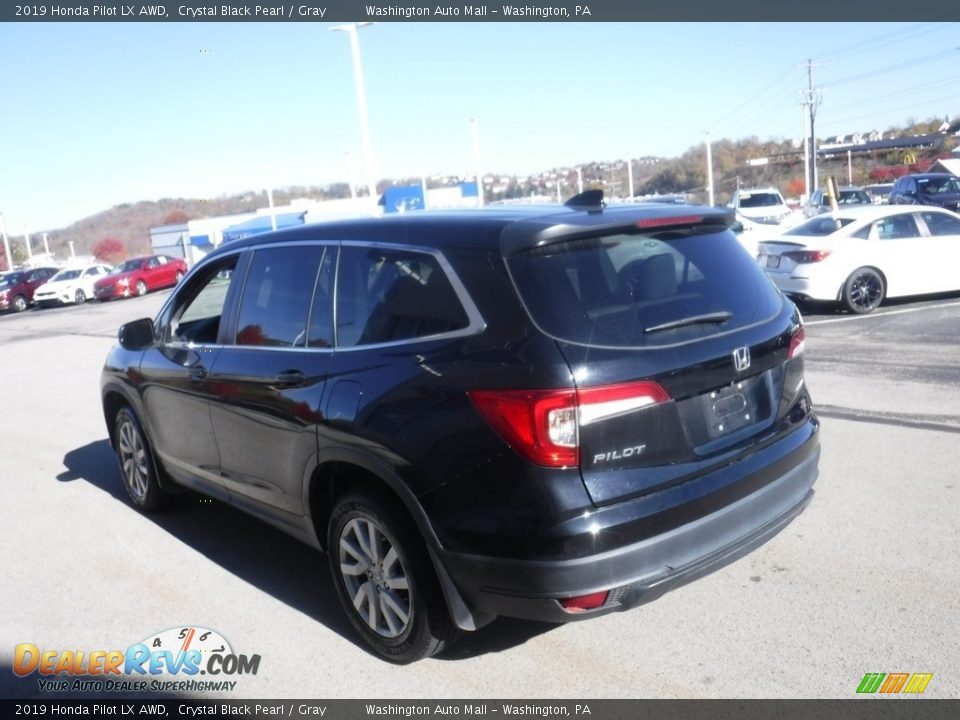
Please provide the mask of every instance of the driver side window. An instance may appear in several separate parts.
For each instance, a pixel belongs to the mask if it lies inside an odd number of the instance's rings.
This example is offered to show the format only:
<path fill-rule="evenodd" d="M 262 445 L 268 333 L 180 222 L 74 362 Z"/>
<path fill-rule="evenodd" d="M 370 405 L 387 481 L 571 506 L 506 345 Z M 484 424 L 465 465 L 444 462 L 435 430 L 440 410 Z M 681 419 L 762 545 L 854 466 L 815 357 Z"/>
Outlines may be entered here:
<path fill-rule="evenodd" d="M 218 340 L 220 324 L 229 288 L 239 256 L 234 255 L 208 267 L 200 274 L 192 278 L 179 295 L 178 305 L 174 310 L 167 337 L 167 341 L 200 344 L 216 344 Z"/>

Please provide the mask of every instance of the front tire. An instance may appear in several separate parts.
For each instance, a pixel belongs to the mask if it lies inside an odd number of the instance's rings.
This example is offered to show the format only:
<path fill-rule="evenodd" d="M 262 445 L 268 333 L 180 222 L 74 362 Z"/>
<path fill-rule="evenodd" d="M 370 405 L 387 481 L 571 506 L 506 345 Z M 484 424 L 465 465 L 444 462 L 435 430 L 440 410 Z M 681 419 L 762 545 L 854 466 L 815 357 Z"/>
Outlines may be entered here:
<path fill-rule="evenodd" d="M 450 617 L 431 562 L 420 534 L 409 518 L 373 493 L 350 492 L 339 500 L 331 516 L 328 534 L 328 556 L 336 592 L 346 615 L 358 633 L 377 656 L 392 663 L 407 664 L 436 654 L 455 640 L 459 634 Z"/>
<path fill-rule="evenodd" d="M 86 297 L 85 292 L 81 289 L 77 289 L 75 293 L 74 300 L 75 304 L 80 305 L 84 304 L 86 301 Z"/>
<path fill-rule="evenodd" d="M 29 304 L 25 296 L 21 295 L 17 295 L 14 299 L 12 305 L 14 312 L 22 312 L 27 309 Z"/>
<path fill-rule="evenodd" d="M 880 305 L 885 296 L 886 289 L 884 279 L 880 273 L 871 268 L 863 267 L 854 271 L 845 282 L 841 292 L 841 301 L 844 307 L 849 311 L 856 314 L 864 314 L 872 312 Z"/>
<path fill-rule="evenodd" d="M 141 511 L 151 512 L 165 508 L 171 503 L 173 496 L 160 487 L 151 449 L 137 417 L 129 407 L 125 406 L 120 409 L 115 418 L 115 447 L 124 488 L 134 505 Z"/>
<path fill-rule="evenodd" d="M 135 291 L 137 296 L 143 296 L 147 293 L 148 289 L 146 283 L 142 280 L 138 280 L 135 287 Z"/>

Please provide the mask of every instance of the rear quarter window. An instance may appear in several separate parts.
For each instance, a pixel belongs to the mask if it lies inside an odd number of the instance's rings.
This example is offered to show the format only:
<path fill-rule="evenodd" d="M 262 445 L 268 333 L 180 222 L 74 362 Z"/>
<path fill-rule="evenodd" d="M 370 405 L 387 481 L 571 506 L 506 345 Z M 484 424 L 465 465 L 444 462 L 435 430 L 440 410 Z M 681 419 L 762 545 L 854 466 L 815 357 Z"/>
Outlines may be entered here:
<path fill-rule="evenodd" d="M 558 339 L 584 345 L 611 347 L 655 347 L 692 341 L 758 323 L 773 317 L 781 309 L 783 300 L 731 232 L 698 228 L 645 235 L 633 234 L 606 235 L 554 243 L 516 253 L 507 262 L 521 298 L 532 320 L 546 333 Z"/>

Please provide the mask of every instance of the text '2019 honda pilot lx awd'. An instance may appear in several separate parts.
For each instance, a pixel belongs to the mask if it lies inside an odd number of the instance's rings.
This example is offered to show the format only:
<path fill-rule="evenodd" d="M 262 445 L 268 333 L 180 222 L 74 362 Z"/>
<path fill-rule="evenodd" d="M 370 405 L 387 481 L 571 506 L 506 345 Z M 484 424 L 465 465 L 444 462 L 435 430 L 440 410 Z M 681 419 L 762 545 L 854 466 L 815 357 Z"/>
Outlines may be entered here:
<path fill-rule="evenodd" d="M 731 211 L 693 206 L 606 206 L 588 195 L 563 206 L 423 213 L 311 225 L 225 244 L 198 263 L 155 317 L 125 324 L 102 372 L 102 406 L 127 493 L 142 511 L 158 509 L 184 486 L 230 503 L 327 552 L 335 588 L 348 618 L 371 649 L 386 660 L 407 662 L 434 654 L 465 630 L 476 630 L 498 616 L 564 622 L 629 608 L 751 551 L 796 517 L 811 500 L 819 456 L 818 426 L 803 379 L 804 330 L 798 310 L 775 289 L 729 231 Z"/>

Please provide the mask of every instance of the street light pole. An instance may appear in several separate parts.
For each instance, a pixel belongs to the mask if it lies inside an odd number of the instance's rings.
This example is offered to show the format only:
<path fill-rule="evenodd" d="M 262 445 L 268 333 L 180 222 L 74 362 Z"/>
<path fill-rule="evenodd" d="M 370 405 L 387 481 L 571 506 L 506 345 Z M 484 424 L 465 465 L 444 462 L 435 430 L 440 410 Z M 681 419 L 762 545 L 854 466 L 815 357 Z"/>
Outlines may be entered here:
<path fill-rule="evenodd" d="M 7 234 L 6 224 L 4 215 L 0 212 L 0 235 L 2 235 L 3 246 L 5 254 L 5 259 L 6 265 L 5 270 L 9 271 L 13 269 L 13 259 L 11 253 L 8 235 Z"/>
<path fill-rule="evenodd" d="M 709 132 L 706 132 L 706 151 L 707 165 L 708 187 L 708 197 L 710 207 L 715 206 L 714 184 L 712 154 L 712 150 Z"/>
<path fill-rule="evenodd" d="M 470 121 L 472 136 L 475 165 L 475 173 L 477 185 L 478 197 L 478 203 L 481 208 L 484 204 L 484 194 L 479 140 L 478 131 L 478 122 L 476 118 L 471 118 Z"/>
<path fill-rule="evenodd" d="M 374 24 L 370 22 L 360 22 L 341 25 L 330 28 L 331 31 L 347 32 L 350 40 L 354 75 L 360 120 L 366 177 L 367 184 L 371 201 L 376 203 L 376 185 L 374 169 L 372 144 L 370 138 L 365 91 L 364 87 L 357 28 Z"/>
<path fill-rule="evenodd" d="M 267 196 L 270 213 L 272 231 L 276 231 L 277 229 L 276 215 L 275 213 L 273 197 L 271 188 L 266 188 L 266 192 Z"/>

